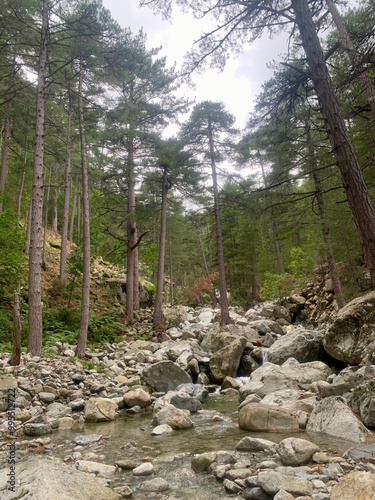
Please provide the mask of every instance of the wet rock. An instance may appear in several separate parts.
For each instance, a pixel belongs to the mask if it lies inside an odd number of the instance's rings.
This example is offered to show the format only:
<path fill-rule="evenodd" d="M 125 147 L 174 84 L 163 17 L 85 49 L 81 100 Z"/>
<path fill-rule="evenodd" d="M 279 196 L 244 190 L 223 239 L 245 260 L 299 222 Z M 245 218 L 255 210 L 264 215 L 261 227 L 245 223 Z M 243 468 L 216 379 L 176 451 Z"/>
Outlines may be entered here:
<path fill-rule="evenodd" d="M 91 398 L 86 402 L 85 407 L 85 420 L 88 422 L 97 422 L 110 421 L 115 419 L 116 417 L 118 407 L 116 403 L 110 399 L 106 398 Z"/>
<path fill-rule="evenodd" d="M 133 493 L 131 489 L 128 485 L 124 485 L 126 486 L 122 486 L 114 488 L 113 491 L 120 495 L 121 498 L 128 498 L 132 497 Z"/>
<path fill-rule="evenodd" d="M 141 408 L 145 408 L 151 404 L 151 398 L 149 394 L 141 388 L 137 388 L 137 389 L 132 390 L 125 393 L 123 397 L 125 404 L 130 407 L 138 406 Z"/>
<path fill-rule="evenodd" d="M 375 456 L 375 443 L 371 444 L 372 443 L 363 443 L 365 444 L 361 444 L 355 445 L 356 446 L 350 448 L 343 454 L 343 458 L 374 458 Z"/>
<path fill-rule="evenodd" d="M 204 386 L 203 384 L 198 384 L 189 383 L 187 384 L 182 384 L 177 387 L 178 392 L 186 392 L 188 395 L 197 399 L 202 403 L 206 402 L 208 398 L 208 391 Z"/>
<path fill-rule="evenodd" d="M 40 436 L 52 433 L 52 428 L 50 424 L 44 423 L 26 422 L 28 423 L 24 424 L 23 431 L 25 435 L 32 436 Z"/>
<path fill-rule="evenodd" d="M 277 444 L 271 441 L 259 438 L 253 438 L 249 436 L 246 436 L 240 440 L 236 447 L 236 451 L 260 452 L 275 452 Z"/>
<path fill-rule="evenodd" d="M 17 479 L 17 497 L 54 500 L 93 500 L 120 500 L 121 496 L 110 489 L 102 485 L 100 481 L 91 475 L 76 470 L 56 460 L 40 460 L 30 461 L 16 465 L 15 475 Z M 15 497 L 13 493 L 7 490 L 9 485 L 7 482 L 9 478 L 7 477 L 8 469 L 4 469 L 0 471 L 0 495 L 3 500 L 10 500 Z"/>
<path fill-rule="evenodd" d="M 223 484 L 224 488 L 230 493 L 234 493 L 235 494 L 241 492 L 241 490 L 242 488 L 237 484 L 235 482 L 228 479 L 224 479 Z"/>
<path fill-rule="evenodd" d="M 299 432 L 299 425 L 297 417 L 286 410 L 270 405 L 263 405 L 251 403 L 242 408 L 239 413 L 238 420 L 240 429 L 257 432 Z"/>
<path fill-rule="evenodd" d="M 325 353 L 323 346 L 323 340 L 324 336 L 323 332 L 308 330 L 297 328 L 292 332 L 280 337 L 271 346 L 268 351 L 268 361 L 275 364 L 281 365 L 288 359 L 292 357 L 296 359 L 301 363 L 320 360 L 324 359 Z"/>
<path fill-rule="evenodd" d="M 269 470 L 265 471 L 258 472 L 258 483 L 260 487 L 270 495 L 274 496 L 282 489 L 291 494 L 296 496 L 311 495 L 313 491 L 311 484 L 305 479 L 297 477 L 291 474 L 282 473 L 276 470 Z"/>
<path fill-rule="evenodd" d="M 197 399 L 188 395 L 179 393 L 172 397 L 170 401 L 172 405 L 173 405 L 177 408 L 181 409 L 185 409 L 193 413 L 195 413 L 200 410 L 202 409 L 202 407 L 201 402 Z"/>
<path fill-rule="evenodd" d="M 132 470 L 136 468 L 136 464 L 133 460 L 129 459 L 124 459 L 126 460 L 119 460 L 115 462 L 115 465 L 119 467 L 124 470 Z"/>
<path fill-rule="evenodd" d="M 113 476 L 116 471 L 116 466 L 108 465 L 101 463 L 85 460 L 78 460 L 76 463 L 79 471 L 97 474 L 101 474 L 107 477 Z"/>
<path fill-rule="evenodd" d="M 224 348 L 217 351 L 211 356 L 209 364 L 211 376 L 215 382 L 222 383 L 226 376 L 236 377 L 240 363 L 241 358 L 247 343 L 246 338 L 242 337 L 236 340 Z"/>
<path fill-rule="evenodd" d="M 191 383 L 191 378 L 185 370 L 175 363 L 171 361 L 163 361 L 147 366 L 143 371 L 142 375 L 145 383 L 159 392 L 166 392 L 170 390 L 175 390 L 180 384 Z"/>
<path fill-rule="evenodd" d="M 167 424 L 161 424 L 163 425 L 159 425 L 154 428 L 151 433 L 153 435 L 159 435 L 168 434 L 172 432 L 174 432 L 173 431 L 172 427 Z"/>
<path fill-rule="evenodd" d="M 146 462 L 133 469 L 133 475 L 138 476 L 144 476 L 151 475 L 154 471 L 154 467 L 151 462 Z"/>
<path fill-rule="evenodd" d="M 174 429 L 179 429 L 179 430 L 192 428 L 194 424 L 188 416 L 189 412 L 185 410 L 178 409 L 170 404 L 158 411 L 153 418 L 152 423 L 154 427 L 164 424 L 168 425 Z"/>
<path fill-rule="evenodd" d="M 198 455 L 194 457 L 193 458 L 191 462 L 191 466 L 194 471 L 198 473 L 206 471 L 213 462 L 214 462 L 216 454 L 211 452 L 212 453 L 203 453 Z"/>
<path fill-rule="evenodd" d="M 372 437 L 371 432 L 359 421 L 345 402 L 344 398 L 331 396 L 322 400 L 313 411 L 311 415 L 306 428 L 307 432 L 312 432 L 330 435 L 339 438 L 350 441 L 358 442 L 363 442 L 367 439 Z"/>
<path fill-rule="evenodd" d="M 340 480 L 339 484 L 333 487 L 330 498 L 332 500 L 369 500 L 375 498 L 375 475 L 368 472 L 353 472 Z"/>
<path fill-rule="evenodd" d="M 169 484 L 165 479 L 161 478 L 153 478 L 155 479 L 148 480 L 143 482 L 140 488 L 141 491 L 150 492 L 160 492 L 167 491 L 169 488 Z"/>
<path fill-rule="evenodd" d="M 242 497 L 246 500 L 269 500 L 272 498 L 265 491 L 258 487 L 253 487 L 255 488 L 246 488 L 241 494 Z"/>
<path fill-rule="evenodd" d="M 96 434 L 91 434 L 89 435 L 81 435 L 74 437 L 73 442 L 77 444 L 78 445 L 83 445 L 83 446 L 92 444 L 98 442 L 102 437 L 102 435 Z"/>
<path fill-rule="evenodd" d="M 291 437 L 287 438 L 280 442 L 277 448 L 277 452 L 281 459 L 284 464 L 292 466 L 302 465 L 303 464 L 310 460 L 314 453 L 321 451 L 319 447 L 313 443 L 303 439 Z"/>

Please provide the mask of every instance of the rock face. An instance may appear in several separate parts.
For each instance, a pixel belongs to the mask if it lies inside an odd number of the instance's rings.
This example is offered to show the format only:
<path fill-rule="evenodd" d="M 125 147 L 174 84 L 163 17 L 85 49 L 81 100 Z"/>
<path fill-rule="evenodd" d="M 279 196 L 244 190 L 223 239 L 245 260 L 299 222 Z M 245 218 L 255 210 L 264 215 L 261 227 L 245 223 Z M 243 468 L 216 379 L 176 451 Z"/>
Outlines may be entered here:
<path fill-rule="evenodd" d="M 369 472 L 353 472 L 342 479 L 332 490 L 330 500 L 373 500 L 375 497 L 375 476 Z"/>
<path fill-rule="evenodd" d="M 372 437 L 371 433 L 356 417 L 347 405 L 344 399 L 338 396 L 332 396 L 324 399 L 319 403 L 312 413 L 309 420 L 306 428 L 307 432 L 312 432 L 330 435 L 348 441 L 358 442 L 363 442 Z"/>
<path fill-rule="evenodd" d="M 299 423 L 297 417 L 286 410 L 274 406 L 254 403 L 250 403 L 241 409 L 238 417 L 239 427 L 245 430 L 257 432 L 299 432 Z"/>
<path fill-rule="evenodd" d="M 375 351 L 375 345 L 370 348 L 369 347 L 375 340 L 375 291 L 364 296 L 354 299 L 338 312 L 332 324 L 328 329 L 325 335 L 323 343 L 326 351 L 334 358 L 353 365 L 359 364 L 364 360 L 365 356 L 370 356 L 372 351 Z"/>
<path fill-rule="evenodd" d="M 150 387 L 154 387 L 157 392 L 166 392 L 170 390 L 175 390 L 181 384 L 191 383 L 191 379 L 187 372 L 175 363 L 171 361 L 162 361 L 146 367 L 143 371 L 143 379 Z"/>
<path fill-rule="evenodd" d="M 85 420 L 88 422 L 97 422 L 110 421 L 115 419 L 116 417 L 118 406 L 115 402 L 110 399 L 106 398 L 91 398 L 86 402 L 85 409 Z"/>
<path fill-rule="evenodd" d="M 4 500 L 10 500 L 16 498 L 29 498 L 35 500 L 76 500 L 114 500 L 120 500 L 121 496 L 110 489 L 102 485 L 99 480 L 88 474 L 76 470 L 56 460 L 36 460 L 16 465 L 15 473 L 17 480 L 16 495 L 7 489 L 9 485 L 7 482 L 9 478 L 7 477 L 8 469 L 4 469 L 0 471 L 0 497 Z"/>
<path fill-rule="evenodd" d="M 375 427 L 375 383 L 373 379 L 364 384 L 355 388 L 350 399 L 350 403 L 354 412 L 359 414 L 365 426 L 373 428 Z"/>
<path fill-rule="evenodd" d="M 268 361 L 272 363 L 280 365 L 284 363 L 287 359 L 292 357 L 301 363 L 320 360 L 324 358 L 323 340 L 324 336 L 322 332 L 302 329 L 299 328 L 277 339 L 271 346 L 268 351 Z"/>
<path fill-rule="evenodd" d="M 211 356 L 209 364 L 212 379 L 217 383 L 222 383 L 226 376 L 232 377 L 236 377 L 238 370 L 242 354 L 243 354 L 247 341 L 245 337 L 240 337 L 230 344 L 216 352 Z"/>
<path fill-rule="evenodd" d="M 294 466 L 303 464 L 311 458 L 313 454 L 320 451 L 320 448 L 316 445 L 307 440 L 291 437 L 293 438 L 287 438 L 280 442 L 277 448 L 277 452 L 281 459 L 283 463 L 290 466 Z"/>

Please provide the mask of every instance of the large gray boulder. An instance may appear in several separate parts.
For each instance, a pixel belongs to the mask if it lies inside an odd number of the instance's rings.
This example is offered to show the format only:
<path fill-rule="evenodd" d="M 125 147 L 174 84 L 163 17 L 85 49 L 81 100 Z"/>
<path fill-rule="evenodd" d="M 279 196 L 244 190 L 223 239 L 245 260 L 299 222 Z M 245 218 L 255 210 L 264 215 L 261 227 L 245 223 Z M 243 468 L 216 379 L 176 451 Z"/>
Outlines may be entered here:
<path fill-rule="evenodd" d="M 235 341 L 240 337 L 245 337 L 248 342 L 257 339 L 259 336 L 257 331 L 248 326 L 228 325 L 222 328 L 216 323 L 203 337 L 200 347 L 207 352 L 214 353 L 226 347 Z"/>
<path fill-rule="evenodd" d="M 166 424 L 170 426 L 173 429 L 179 430 L 186 429 L 193 427 L 193 423 L 189 417 L 190 413 L 189 411 L 176 408 L 174 405 L 170 404 L 163 408 L 155 414 L 152 421 L 152 425 L 155 427 Z"/>
<path fill-rule="evenodd" d="M 284 389 L 292 389 L 297 390 L 302 389 L 306 389 L 314 382 L 327 379 L 331 373 L 331 369 L 323 362 L 317 361 L 299 364 L 296 360 L 290 359 L 281 366 L 276 365 L 269 362 L 265 363 L 251 374 L 250 383 L 243 386 L 240 390 L 240 400 L 243 401 L 250 392 L 256 393 L 262 398 L 270 393 Z"/>
<path fill-rule="evenodd" d="M 35 500 L 93 500 L 120 500 L 121 496 L 105 486 L 93 476 L 76 470 L 57 460 L 39 459 L 19 464 L 15 466 L 15 472 L 16 482 L 15 493 L 8 489 L 9 485 L 8 481 L 9 467 L 0 471 L 0 497 L 4 500 L 14 500 L 17 498 L 27 498 Z"/>
<path fill-rule="evenodd" d="M 338 312 L 331 325 L 327 330 L 323 342 L 326 352 L 336 359 L 354 365 L 359 364 L 363 361 L 365 357 L 370 357 L 375 350 L 375 335 L 375 291 L 361 297 L 354 299 Z"/>
<path fill-rule="evenodd" d="M 102 422 L 115 420 L 117 413 L 118 407 L 117 403 L 112 400 L 108 398 L 90 398 L 85 405 L 85 420 L 88 422 Z"/>
<path fill-rule="evenodd" d="M 142 376 L 145 383 L 159 392 L 166 392 L 170 390 L 175 390 L 180 384 L 191 383 L 192 381 L 187 372 L 177 364 L 171 361 L 163 361 L 147 366 L 143 371 Z"/>
<path fill-rule="evenodd" d="M 283 463 L 289 466 L 296 466 L 301 465 L 305 463 L 310 460 L 314 453 L 321 451 L 319 447 L 313 443 L 309 441 L 303 439 L 291 437 L 287 438 L 280 442 L 277 448 L 277 452 L 281 459 Z"/>
<path fill-rule="evenodd" d="M 313 361 L 318 361 L 324 359 L 325 352 L 323 346 L 323 340 L 324 336 L 322 332 L 298 328 L 293 331 L 277 339 L 271 346 L 268 351 L 268 361 L 272 363 L 281 365 L 288 359 L 292 357 L 301 363 Z"/>
<path fill-rule="evenodd" d="M 303 478 L 294 476 L 293 474 L 284 473 L 276 470 L 271 470 L 267 471 L 262 471 L 258 473 L 258 485 L 273 498 L 281 489 L 296 496 L 311 496 L 313 490 L 309 481 Z"/>
<path fill-rule="evenodd" d="M 10 405 L 15 403 L 15 398 L 17 395 L 17 379 L 12 375 L 7 374 L 3 375 L 0 375 L 0 412 L 6 411 Z"/>
<path fill-rule="evenodd" d="M 370 380 L 364 384 L 357 387 L 353 390 L 350 400 L 350 404 L 354 412 L 360 415 L 361 419 L 365 426 L 373 428 L 375 427 L 375 380 Z"/>
<path fill-rule="evenodd" d="M 256 432 L 299 432 L 299 423 L 297 417 L 287 410 L 277 407 L 269 405 L 261 405 L 257 403 L 250 403 L 242 408 L 239 413 L 238 420 L 240 429 Z"/>
<path fill-rule="evenodd" d="M 221 384 L 226 377 L 236 377 L 240 363 L 242 355 L 246 346 L 247 341 L 245 337 L 240 337 L 230 344 L 212 355 L 209 363 L 210 371 L 213 381 Z"/>
<path fill-rule="evenodd" d="M 339 396 L 334 396 L 326 398 L 319 402 L 313 411 L 307 424 L 306 431 L 315 433 L 324 434 L 343 439 L 343 440 L 357 442 L 357 443 L 364 442 L 372 438 L 372 434 L 357 418 L 348 406 L 343 398 Z"/>
<path fill-rule="evenodd" d="M 373 500 L 375 497 L 375 475 L 370 472 L 352 472 L 341 479 L 339 483 L 333 487 L 330 498 L 332 500 Z"/>

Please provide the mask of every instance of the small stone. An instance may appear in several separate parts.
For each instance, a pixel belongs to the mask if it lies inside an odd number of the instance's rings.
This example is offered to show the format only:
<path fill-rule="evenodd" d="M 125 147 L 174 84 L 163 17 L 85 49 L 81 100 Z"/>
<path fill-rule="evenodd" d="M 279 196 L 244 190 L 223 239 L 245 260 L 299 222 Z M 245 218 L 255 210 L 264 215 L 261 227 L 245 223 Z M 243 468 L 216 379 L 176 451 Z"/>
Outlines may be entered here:
<path fill-rule="evenodd" d="M 133 475 L 138 476 L 144 476 L 151 475 L 154 471 L 154 466 L 149 462 L 145 462 L 147 463 L 144 463 L 134 469 L 133 470 Z"/>
<path fill-rule="evenodd" d="M 56 395 L 50 392 L 41 392 L 38 394 L 39 400 L 45 403 L 52 403 L 55 399 Z"/>
<path fill-rule="evenodd" d="M 88 435 L 81 435 L 77 436 L 72 440 L 78 445 L 88 445 L 99 441 L 102 437 L 102 435 L 95 434 L 92 434 Z"/>
<path fill-rule="evenodd" d="M 165 480 L 162 478 L 153 478 L 155 479 L 148 480 L 143 482 L 140 488 L 141 491 L 150 492 L 161 492 L 165 491 L 169 489 L 169 483 Z"/>
<path fill-rule="evenodd" d="M 119 467 L 124 470 L 132 470 L 136 468 L 136 465 L 133 460 L 127 459 L 123 460 L 119 460 L 115 462 L 115 464 L 118 468 Z"/>
<path fill-rule="evenodd" d="M 157 426 L 152 430 L 151 434 L 156 436 L 166 434 L 173 432 L 173 429 L 167 424 L 163 424 L 158 426 Z"/>
<path fill-rule="evenodd" d="M 124 486 L 117 487 L 112 490 L 122 496 L 122 498 L 129 498 L 131 497 L 133 493 L 131 489 L 128 485 L 124 485 Z"/>
<path fill-rule="evenodd" d="M 215 453 L 204 453 L 193 457 L 191 464 L 193 470 L 198 473 L 206 471 L 211 464 L 214 460 L 216 455 Z"/>

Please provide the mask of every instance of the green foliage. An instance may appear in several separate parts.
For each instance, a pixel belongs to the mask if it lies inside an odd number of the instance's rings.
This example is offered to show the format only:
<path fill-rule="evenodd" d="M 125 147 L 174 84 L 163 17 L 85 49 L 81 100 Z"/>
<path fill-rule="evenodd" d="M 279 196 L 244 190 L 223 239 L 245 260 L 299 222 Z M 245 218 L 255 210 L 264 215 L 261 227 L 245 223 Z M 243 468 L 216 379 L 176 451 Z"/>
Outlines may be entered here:
<path fill-rule="evenodd" d="M 230 305 L 244 307 L 242 308 L 246 309 L 250 308 L 254 303 L 253 298 L 249 289 L 249 285 L 245 283 L 232 287 L 230 293 Z"/>
<path fill-rule="evenodd" d="M 121 310 L 109 310 L 98 316 L 91 311 L 89 312 L 88 335 L 88 342 L 97 343 L 108 342 L 113 343 L 122 340 L 119 334 L 125 334 L 125 329 L 123 324 L 119 322 L 119 321 L 123 314 Z"/>
<path fill-rule="evenodd" d="M 80 321 L 80 309 L 73 309 L 66 307 L 60 307 L 62 308 L 51 309 L 47 308 L 43 310 L 43 329 L 44 333 L 43 338 L 43 346 L 48 347 L 52 345 L 56 342 L 65 342 L 73 345 L 77 344 Z"/>
<path fill-rule="evenodd" d="M 306 254 L 301 247 L 293 247 L 290 252 L 291 261 L 288 266 L 291 273 L 293 277 L 297 279 L 306 277 L 308 268 L 308 264 L 306 261 Z"/>
<path fill-rule="evenodd" d="M 266 272 L 265 277 L 260 290 L 260 298 L 264 300 L 273 300 L 287 296 L 296 286 L 296 281 L 292 275 L 288 273 L 280 274 L 275 274 Z"/>

